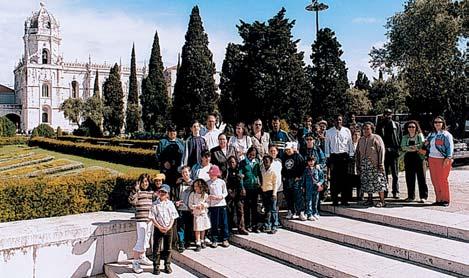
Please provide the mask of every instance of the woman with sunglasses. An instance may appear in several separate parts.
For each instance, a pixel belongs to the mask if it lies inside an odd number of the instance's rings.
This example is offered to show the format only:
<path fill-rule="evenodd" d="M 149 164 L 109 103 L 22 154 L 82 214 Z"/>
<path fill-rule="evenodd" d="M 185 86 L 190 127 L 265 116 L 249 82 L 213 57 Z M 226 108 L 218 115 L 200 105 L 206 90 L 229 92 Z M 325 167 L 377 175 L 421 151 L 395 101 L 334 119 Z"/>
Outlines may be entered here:
<path fill-rule="evenodd" d="M 441 116 L 437 116 L 433 122 L 433 130 L 426 139 L 425 144 L 428 151 L 428 159 L 429 167 L 432 183 L 434 187 L 436 199 L 435 205 L 444 206 L 448 206 L 450 202 L 450 192 L 448 179 L 453 159 L 452 159 L 454 148 L 453 136 L 446 129 L 446 124 L 444 118 Z"/>
<path fill-rule="evenodd" d="M 426 183 L 425 172 L 426 168 L 425 157 L 421 153 L 424 143 L 424 137 L 417 121 L 411 120 L 406 123 L 404 127 L 404 134 L 401 141 L 401 149 L 405 152 L 404 156 L 405 172 L 408 196 L 407 201 L 415 201 L 415 181 L 417 176 L 419 191 L 420 203 L 425 203 L 428 197 L 428 188 Z"/>

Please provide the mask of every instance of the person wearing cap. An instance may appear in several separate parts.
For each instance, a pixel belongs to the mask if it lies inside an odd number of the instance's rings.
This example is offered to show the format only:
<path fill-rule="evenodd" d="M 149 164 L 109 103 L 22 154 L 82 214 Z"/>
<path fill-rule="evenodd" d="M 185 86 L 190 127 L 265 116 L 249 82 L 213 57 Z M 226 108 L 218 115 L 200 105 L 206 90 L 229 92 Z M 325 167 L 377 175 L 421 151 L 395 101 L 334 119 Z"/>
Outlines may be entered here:
<path fill-rule="evenodd" d="M 167 184 L 174 186 L 176 181 L 178 177 L 178 168 L 181 164 L 182 158 L 184 151 L 185 146 L 183 140 L 177 137 L 177 131 L 175 125 L 169 125 L 167 128 L 167 133 L 165 137 L 159 141 L 156 153 L 156 157 L 159 164 L 159 168 L 160 172 L 165 174 L 167 179 Z"/>
<path fill-rule="evenodd" d="M 209 202 L 209 208 L 211 224 L 212 248 L 216 248 L 220 242 L 223 247 L 229 247 L 228 238 L 229 240 L 229 231 L 227 209 L 227 204 L 225 198 L 228 194 L 226 184 L 224 180 L 220 179 L 222 173 L 218 166 L 213 165 L 208 172 L 210 179 L 207 183 L 209 188 L 209 194 L 208 198 Z"/>
<path fill-rule="evenodd" d="M 402 133 L 400 125 L 398 122 L 392 120 L 392 110 L 386 109 L 384 113 L 384 118 L 382 122 L 377 126 L 376 131 L 377 134 L 380 135 L 384 142 L 386 152 L 385 153 L 384 162 L 385 172 L 389 183 L 389 175 L 393 176 L 392 177 L 392 190 L 393 198 L 398 199 L 400 196 L 398 179 L 399 167 L 398 161 L 399 157 L 400 144 L 402 136 Z M 385 191 L 385 196 L 387 196 L 387 191 Z"/>
<path fill-rule="evenodd" d="M 335 125 L 326 131 L 325 142 L 325 155 L 327 160 L 328 166 L 331 170 L 330 186 L 332 201 L 334 206 L 338 206 L 338 195 L 341 194 L 341 204 L 348 207 L 352 192 L 352 187 L 348 185 L 347 177 L 348 165 L 354 155 L 354 150 L 351 133 L 349 129 L 343 126 L 343 117 L 340 115 L 335 118 Z"/>
<path fill-rule="evenodd" d="M 165 174 L 161 173 L 157 174 L 153 179 L 153 181 L 155 185 L 156 191 L 158 191 L 158 190 L 162 185 L 165 181 L 166 177 Z"/>
<path fill-rule="evenodd" d="M 149 218 L 150 218 L 155 227 L 153 237 L 153 274 L 158 275 L 160 274 L 160 259 L 164 259 L 164 272 L 169 274 L 172 273 L 171 265 L 171 252 L 173 241 L 173 231 L 172 229 L 175 221 L 179 216 L 179 215 L 173 203 L 169 198 L 170 186 L 164 183 L 159 189 L 158 199 L 153 203 Z"/>
<path fill-rule="evenodd" d="M 272 130 L 270 133 L 270 144 L 276 146 L 279 152 L 279 156 L 282 157 L 284 152 L 285 146 L 286 143 L 291 141 L 286 131 L 280 129 L 280 119 L 278 116 L 274 116 L 271 123 L 272 125 Z"/>
<path fill-rule="evenodd" d="M 304 213 L 304 207 L 302 189 L 301 191 L 300 183 L 305 167 L 305 162 L 303 158 L 296 150 L 297 147 L 295 143 L 289 141 L 285 146 L 285 150 L 284 154 L 282 158 L 282 168 L 283 190 L 284 194 L 287 204 L 288 208 L 287 219 L 297 219 L 298 217 L 302 220 L 306 220 L 306 217 Z"/>

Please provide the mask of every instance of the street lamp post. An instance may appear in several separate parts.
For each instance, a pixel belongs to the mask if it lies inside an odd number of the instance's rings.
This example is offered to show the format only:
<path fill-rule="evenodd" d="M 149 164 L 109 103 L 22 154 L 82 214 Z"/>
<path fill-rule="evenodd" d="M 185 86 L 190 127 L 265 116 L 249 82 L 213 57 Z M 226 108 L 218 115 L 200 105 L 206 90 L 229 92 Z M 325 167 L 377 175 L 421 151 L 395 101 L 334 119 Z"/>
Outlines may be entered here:
<path fill-rule="evenodd" d="M 306 10 L 311 12 L 315 12 L 316 16 L 316 36 L 317 36 L 319 28 L 319 11 L 323 11 L 329 8 L 327 4 L 317 2 L 320 0 L 312 0 L 312 3 L 306 6 L 305 8 Z"/>

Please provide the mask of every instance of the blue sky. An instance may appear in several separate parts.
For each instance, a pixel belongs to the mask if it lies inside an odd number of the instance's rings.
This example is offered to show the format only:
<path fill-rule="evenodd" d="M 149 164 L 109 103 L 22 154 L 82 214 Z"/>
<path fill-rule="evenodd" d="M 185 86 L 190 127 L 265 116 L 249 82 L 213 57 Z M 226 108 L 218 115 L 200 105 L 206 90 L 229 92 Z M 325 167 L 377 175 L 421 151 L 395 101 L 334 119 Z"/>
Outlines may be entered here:
<path fill-rule="evenodd" d="M 315 35 L 315 18 L 313 14 L 306 11 L 305 7 L 311 1 L 303 0 L 262 0 L 232 1 L 222 0 L 214 1 L 204 0 L 200 1 L 180 0 L 102 0 L 98 1 L 86 0 L 45 0 L 46 8 L 61 22 L 62 44 L 61 50 L 66 61 L 87 61 L 90 54 L 95 63 L 112 63 L 121 60 L 123 64 L 128 64 L 131 45 L 135 41 L 137 52 L 137 61 L 141 67 L 149 57 L 153 36 L 155 28 L 159 32 L 163 58 L 166 67 L 177 63 L 177 56 L 182 46 L 190 12 L 194 4 L 199 6 L 205 29 L 208 34 L 217 69 L 221 68 L 227 42 L 240 42 L 236 27 L 240 19 L 247 22 L 256 20 L 265 21 L 274 15 L 284 6 L 287 11 L 287 17 L 297 21 L 293 31 L 294 37 L 301 40 L 299 46 L 300 50 L 305 51 L 305 62 L 310 63 L 310 47 Z M 403 9 L 404 0 L 322 0 L 330 6 L 328 10 L 320 14 L 320 27 L 328 27 L 335 31 L 344 52 L 343 58 L 347 63 L 350 81 L 354 81 L 359 69 L 370 75 L 377 75 L 368 66 L 369 58 L 368 54 L 372 46 L 381 46 L 386 40 L 384 26 L 388 17 Z M 21 0 L 14 2 L 7 0 L 0 0 L 0 37 L 4 38 L 4 42 L 0 44 L 0 84 L 13 84 L 13 69 L 23 53 L 22 42 L 24 19 L 39 8 L 39 1 Z"/>

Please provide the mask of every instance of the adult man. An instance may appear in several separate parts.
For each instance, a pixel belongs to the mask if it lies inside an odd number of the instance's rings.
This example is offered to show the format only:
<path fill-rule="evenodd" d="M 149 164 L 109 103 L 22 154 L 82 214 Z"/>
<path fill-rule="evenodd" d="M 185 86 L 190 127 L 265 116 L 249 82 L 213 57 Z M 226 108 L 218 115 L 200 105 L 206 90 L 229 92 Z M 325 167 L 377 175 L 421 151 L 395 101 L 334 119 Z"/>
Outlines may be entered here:
<path fill-rule="evenodd" d="M 218 135 L 223 132 L 223 130 L 217 129 L 216 126 L 217 116 L 212 113 L 207 116 L 206 121 L 206 127 L 202 129 L 200 133 L 203 138 L 205 139 L 208 149 L 209 150 L 210 150 L 215 147 L 218 146 Z"/>
<path fill-rule="evenodd" d="M 227 159 L 231 156 L 235 156 L 236 152 L 234 147 L 228 145 L 227 139 L 225 134 L 221 133 L 218 137 L 218 146 L 210 150 L 211 156 L 211 163 L 218 166 L 222 172 L 222 179 L 226 178 L 228 165 L 227 164 Z"/>
<path fill-rule="evenodd" d="M 270 136 L 271 144 L 276 146 L 279 152 L 279 157 L 283 157 L 283 152 L 285 148 L 286 143 L 290 141 L 290 139 L 286 131 L 280 129 L 280 119 L 277 115 L 272 118 L 272 131 L 270 132 Z"/>
<path fill-rule="evenodd" d="M 253 123 L 253 135 L 251 138 L 252 142 L 252 146 L 254 146 L 258 151 L 259 158 L 260 160 L 263 156 L 268 154 L 269 148 L 270 137 L 269 133 L 263 131 L 262 126 L 263 128 L 263 124 L 260 119 L 256 119 Z"/>
<path fill-rule="evenodd" d="M 348 163 L 354 155 L 354 150 L 351 133 L 349 129 L 343 126 L 343 118 L 340 114 L 335 121 L 335 126 L 334 126 L 326 131 L 325 142 L 325 153 L 328 166 L 331 170 L 331 178 L 330 182 L 331 188 L 331 195 L 334 207 L 338 205 L 338 195 L 341 194 L 341 204 L 345 206 L 349 205 L 348 201 L 351 199 L 352 192 L 352 188 L 347 185 L 347 171 Z"/>
<path fill-rule="evenodd" d="M 160 164 L 159 168 L 161 173 L 165 174 L 166 178 L 166 183 L 174 187 L 178 176 L 177 170 L 181 163 L 182 158 L 184 151 L 184 141 L 178 138 L 177 137 L 177 131 L 175 126 L 169 125 L 167 128 L 167 134 L 165 138 L 161 139 L 158 145 L 156 155 L 157 159 Z"/>
<path fill-rule="evenodd" d="M 386 109 L 384 113 L 384 118 L 380 125 L 379 124 L 377 128 L 376 133 L 381 136 L 384 142 L 385 148 L 385 161 L 384 163 L 386 175 L 387 179 L 390 173 L 392 176 L 392 190 L 393 198 L 399 199 L 399 190 L 398 177 L 399 167 L 398 163 L 400 144 L 402 134 L 400 124 L 392 120 L 392 110 Z M 387 192 L 385 192 L 385 196 L 387 196 Z"/>

